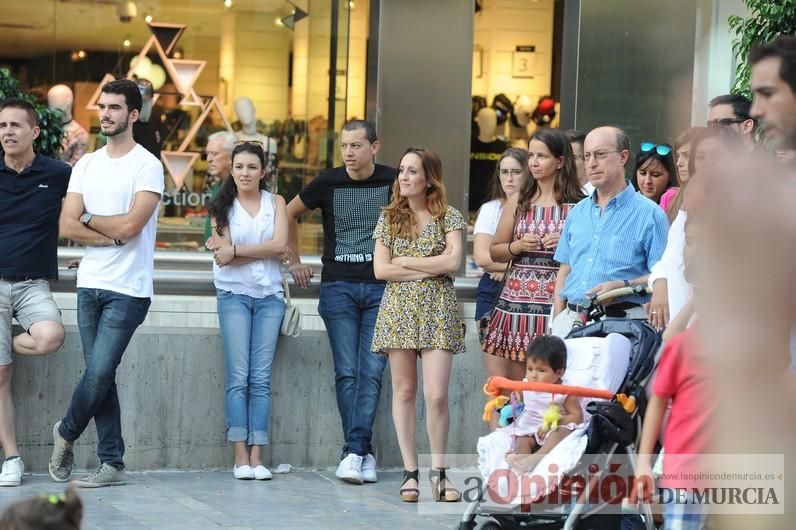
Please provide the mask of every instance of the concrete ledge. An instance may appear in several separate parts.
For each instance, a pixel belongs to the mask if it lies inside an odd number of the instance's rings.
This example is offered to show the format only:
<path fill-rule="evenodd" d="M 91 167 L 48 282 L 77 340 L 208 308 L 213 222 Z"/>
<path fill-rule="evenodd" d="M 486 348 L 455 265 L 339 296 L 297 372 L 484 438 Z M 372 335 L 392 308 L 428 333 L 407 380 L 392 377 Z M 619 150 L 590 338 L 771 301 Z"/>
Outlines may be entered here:
<path fill-rule="evenodd" d="M 156 296 L 146 322 L 138 329 L 129 346 L 117 376 L 126 449 L 125 462 L 131 470 L 175 469 L 188 470 L 227 469 L 232 463 L 231 449 L 225 440 L 223 354 L 212 297 Z M 280 337 L 273 375 L 270 432 L 271 443 L 265 460 L 274 464 L 285 462 L 304 468 L 323 468 L 337 464 L 342 443 L 342 432 L 335 398 L 332 358 L 325 331 L 315 311 L 316 301 L 301 301 L 308 326 L 299 338 Z M 15 357 L 13 393 L 17 408 L 17 438 L 28 470 L 45 473 L 52 448 L 52 424 L 64 415 L 72 392 L 84 368 L 81 344 L 75 318 L 75 294 L 58 293 L 57 300 L 63 311 L 68 334 L 62 351 L 47 357 Z M 485 370 L 472 319 L 473 304 L 462 305 L 468 329 L 467 352 L 455 356 L 450 386 L 450 453 L 474 453 L 477 437 L 486 431 L 479 413 L 484 403 Z M 386 372 L 375 428 L 375 450 L 380 466 L 400 466 L 400 456 L 390 411 L 391 396 L 389 367 Z M 96 438 L 93 422 L 76 446 L 76 467 L 94 468 Z M 418 453 L 429 452 L 424 417 L 422 385 L 418 393 Z"/>

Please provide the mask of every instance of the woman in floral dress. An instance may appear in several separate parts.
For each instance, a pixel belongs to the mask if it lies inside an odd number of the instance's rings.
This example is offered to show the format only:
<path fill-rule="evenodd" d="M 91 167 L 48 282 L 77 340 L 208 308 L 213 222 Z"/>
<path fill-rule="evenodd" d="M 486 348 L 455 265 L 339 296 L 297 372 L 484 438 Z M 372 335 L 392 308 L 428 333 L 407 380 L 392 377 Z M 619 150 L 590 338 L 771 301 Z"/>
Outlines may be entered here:
<path fill-rule="evenodd" d="M 483 346 L 485 354 L 507 359 L 506 372 L 490 374 L 510 377 L 524 370 L 526 349 L 533 338 L 547 333 L 557 272 L 560 265 L 552 259 L 567 215 L 576 202 L 584 197 L 578 182 L 571 146 L 563 132 L 556 129 L 540 129 L 529 140 L 529 167 L 533 178 L 527 180 L 517 195 L 507 201 L 490 249 L 493 261 L 512 261 L 504 285 L 494 310 Z"/>
<path fill-rule="evenodd" d="M 460 212 L 447 205 L 442 176 L 442 164 L 437 154 L 429 150 L 411 147 L 401 159 L 391 201 L 382 214 L 374 232 L 375 245 L 374 270 L 376 277 L 387 282 L 375 325 L 372 350 L 388 356 L 391 370 L 393 396 L 392 413 L 404 465 L 404 478 L 399 495 L 405 502 L 417 502 L 419 495 L 415 432 L 416 423 L 417 359 L 421 361 L 428 433 L 432 454 L 432 470 L 429 475 L 435 500 L 454 502 L 460 500 L 460 494 L 445 477 L 445 457 L 449 425 L 448 392 L 453 354 L 464 351 L 464 328 L 459 316 L 452 275 L 460 266 L 462 255 L 462 230 L 467 226 Z"/>

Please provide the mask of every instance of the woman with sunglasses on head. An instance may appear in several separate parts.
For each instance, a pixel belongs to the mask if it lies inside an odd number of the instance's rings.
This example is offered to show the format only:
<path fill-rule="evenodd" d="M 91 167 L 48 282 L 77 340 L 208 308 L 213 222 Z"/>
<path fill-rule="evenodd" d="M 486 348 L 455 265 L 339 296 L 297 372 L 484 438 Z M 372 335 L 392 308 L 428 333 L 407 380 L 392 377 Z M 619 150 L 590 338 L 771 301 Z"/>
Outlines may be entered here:
<path fill-rule="evenodd" d="M 725 127 L 718 128 L 703 128 L 695 133 L 691 143 L 691 155 L 688 166 L 690 178 L 687 185 L 682 192 L 682 207 L 670 228 L 665 249 L 662 258 L 652 269 L 648 281 L 653 293 L 648 309 L 648 319 L 651 325 L 659 330 L 663 330 L 686 305 L 691 296 L 691 288 L 683 273 L 683 251 L 685 243 L 684 227 L 689 212 L 698 213 L 703 207 L 708 181 L 714 177 L 715 170 L 735 153 L 743 152 L 743 143 L 740 135 L 733 130 Z"/>
<path fill-rule="evenodd" d="M 643 195 L 660 205 L 663 210 L 667 211 L 669 204 L 677 195 L 679 191 L 679 183 L 676 165 L 674 159 L 672 146 L 665 144 L 656 144 L 652 142 L 642 142 L 635 158 L 636 162 L 634 171 L 631 180 L 635 188 Z"/>
<path fill-rule="evenodd" d="M 499 375 L 519 380 L 524 376 L 527 347 L 535 337 L 547 334 L 558 267 L 553 258 L 566 217 L 576 202 L 584 197 L 579 184 L 570 142 L 565 133 L 557 129 L 538 129 L 529 140 L 529 169 L 532 177 L 525 180 L 518 193 L 507 200 L 490 248 L 492 261 L 511 262 L 500 294 L 496 303 L 483 345 L 488 375 Z"/>
<path fill-rule="evenodd" d="M 285 308 L 281 271 L 281 260 L 287 246 L 287 218 L 285 200 L 275 192 L 275 182 L 268 172 L 266 156 L 259 142 L 241 142 L 232 151 L 232 177 L 225 180 L 209 209 L 213 220 L 212 235 L 205 245 L 214 253 L 214 281 L 217 291 L 218 316 L 224 351 L 226 379 L 225 408 L 227 439 L 234 447 L 233 477 L 237 479 L 269 480 L 272 474 L 262 463 L 262 446 L 268 444 L 271 370 Z"/>

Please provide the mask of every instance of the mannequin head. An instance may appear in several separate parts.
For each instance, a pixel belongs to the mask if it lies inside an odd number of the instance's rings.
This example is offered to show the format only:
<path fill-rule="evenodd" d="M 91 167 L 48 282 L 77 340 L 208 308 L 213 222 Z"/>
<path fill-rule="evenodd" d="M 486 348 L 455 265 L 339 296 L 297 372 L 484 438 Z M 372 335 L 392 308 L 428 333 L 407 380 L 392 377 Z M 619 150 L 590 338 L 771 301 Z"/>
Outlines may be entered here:
<path fill-rule="evenodd" d="M 514 112 L 513 114 L 518 126 L 524 127 L 527 126 L 530 121 L 535 108 L 531 100 L 528 96 L 523 95 L 518 98 L 514 105 Z"/>
<path fill-rule="evenodd" d="M 234 109 L 240 123 L 244 130 L 246 131 L 255 125 L 255 120 L 256 112 L 254 104 L 250 98 L 246 97 L 239 97 L 234 102 Z"/>
<path fill-rule="evenodd" d="M 68 86 L 61 84 L 54 86 L 49 90 L 47 95 L 49 107 L 62 112 L 64 116 L 63 119 L 63 123 L 66 123 L 72 120 L 72 109 L 74 98 L 72 90 Z"/>
<path fill-rule="evenodd" d="M 479 127 L 479 139 L 483 142 L 489 142 L 494 141 L 497 124 L 497 114 L 492 108 L 486 107 L 479 110 L 476 116 L 476 121 Z"/>
<path fill-rule="evenodd" d="M 142 108 L 139 117 L 139 121 L 144 122 L 148 122 L 151 116 L 152 109 L 154 102 L 154 88 L 152 83 L 149 80 L 142 78 L 137 79 L 137 84 L 142 96 Z"/>

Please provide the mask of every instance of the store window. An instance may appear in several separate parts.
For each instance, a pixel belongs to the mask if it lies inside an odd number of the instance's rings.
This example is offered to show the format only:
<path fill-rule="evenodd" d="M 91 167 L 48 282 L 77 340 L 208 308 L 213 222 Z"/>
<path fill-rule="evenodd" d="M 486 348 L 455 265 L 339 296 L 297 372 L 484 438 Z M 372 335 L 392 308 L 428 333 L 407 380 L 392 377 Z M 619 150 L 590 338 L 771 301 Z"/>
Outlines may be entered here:
<path fill-rule="evenodd" d="M 527 148 L 530 135 L 539 127 L 557 127 L 559 110 L 556 64 L 560 64 L 560 51 L 554 35 L 560 32 L 560 19 L 563 2 L 556 0 L 539 0 L 524 2 L 508 0 L 477 0 L 475 4 L 472 67 L 472 115 L 468 206 L 470 226 L 474 224 L 479 208 L 490 199 L 491 182 L 501 154 L 509 147 Z M 467 276 L 477 276 L 481 274 L 472 254 L 473 234 L 469 233 L 468 240 Z"/>
<path fill-rule="evenodd" d="M 324 168 L 341 162 L 336 138 L 345 119 L 364 117 L 366 55 L 368 32 L 368 2 L 319 0 L 193 0 L 96 2 L 92 0 L 29 0 L 4 5 L 3 30 L 0 34 L 0 67 L 6 67 L 26 91 L 65 110 L 66 139 L 62 156 L 74 164 L 84 149 L 88 153 L 104 145 L 94 105 L 101 84 L 112 78 L 127 77 L 137 79 L 147 101 L 135 137 L 165 163 L 166 183 L 158 224 L 157 244 L 160 249 L 204 250 L 206 211 L 214 182 L 208 172 L 204 150 L 210 133 L 229 129 L 241 139 L 260 139 L 277 161 L 279 192 L 289 200 Z M 319 216 L 310 216 L 300 225 L 300 249 L 303 255 L 320 255 L 322 241 Z"/>

